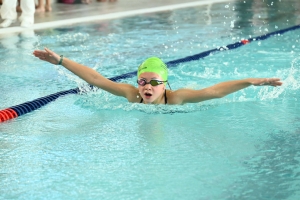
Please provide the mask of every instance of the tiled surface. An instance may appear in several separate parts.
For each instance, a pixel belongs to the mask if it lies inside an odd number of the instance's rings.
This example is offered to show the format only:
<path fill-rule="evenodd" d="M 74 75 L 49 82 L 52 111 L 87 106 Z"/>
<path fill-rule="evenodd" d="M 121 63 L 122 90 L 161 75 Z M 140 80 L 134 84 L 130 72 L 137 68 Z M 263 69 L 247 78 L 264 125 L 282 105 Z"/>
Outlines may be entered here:
<path fill-rule="evenodd" d="M 198 1 L 188 0 L 184 1 L 178 0 L 166 0 L 162 1 L 156 0 L 152 1 L 148 0 L 118 0 L 111 2 L 108 0 L 105 2 L 97 2 L 96 0 L 92 0 L 92 2 L 88 4 L 67 4 L 52 2 L 52 11 L 50 12 L 35 13 L 35 23 L 49 22 L 57 20 L 62 20 L 82 17 L 93 16 L 111 13 L 141 9 L 148 8 L 185 3 L 192 2 L 200 2 Z M 14 24 L 15 27 L 19 24 Z"/>
<path fill-rule="evenodd" d="M 52 12 L 38 13 L 35 14 L 35 23 L 46 22 L 56 20 L 60 20 L 73 18 L 91 16 L 111 13 L 125 11 L 162 6 L 191 2 L 196 2 L 194 1 L 170 0 L 166 0 L 162 1 L 156 0 L 152 1 L 148 0 L 118 0 L 114 2 L 110 2 L 107 0 L 107 2 L 98 2 L 94 0 L 89 4 L 70 4 L 52 3 L 52 8 L 53 8 Z"/>
<path fill-rule="evenodd" d="M 97 2 L 96 0 L 92 0 L 91 4 L 68 4 L 56 3 L 56 1 L 52 3 L 52 12 L 35 13 L 35 21 L 34 26 L 29 29 L 40 29 L 49 28 L 71 24 L 78 23 L 80 19 L 84 22 L 95 20 L 98 20 L 105 15 L 112 14 L 112 15 L 131 11 L 137 11 L 143 9 L 148 9 L 160 7 L 165 6 L 172 6 L 180 4 L 199 3 L 205 3 L 207 4 L 216 1 L 232 1 L 230 0 L 197 0 L 199 1 L 191 0 L 182 1 L 180 0 L 166 0 L 162 1 L 156 0 L 152 1 L 148 0 L 116 0 L 115 2 L 111 2 L 108 0 L 105 2 Z M 4 36 L 13 33 L 28 31 L 21 27 L 18 21 L 7 28 L 0 28 L 0 35 Z"/>

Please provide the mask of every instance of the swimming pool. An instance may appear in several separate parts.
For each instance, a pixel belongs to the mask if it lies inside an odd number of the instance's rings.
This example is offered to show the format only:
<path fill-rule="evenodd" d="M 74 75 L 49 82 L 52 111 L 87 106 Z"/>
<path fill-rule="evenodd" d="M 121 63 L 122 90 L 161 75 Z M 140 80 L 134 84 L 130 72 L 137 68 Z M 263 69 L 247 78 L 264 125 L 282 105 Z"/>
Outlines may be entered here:
<path fill-rule="evenodd" d="M 300 65 L 299 46 L 299 29 L 261 41 L 257 41 L 233 50 L 220 52 L 196 61 L 182 63 L 170 69 L 170 83 L 173 90 L 181 87 L 202 88 L 222 81 L 250 77 L 281 77 L 285 84 L 279 88 L 251 87 L 221 99 L 182 106 L 149 106 L 131 103 L 102 91 L 92 91 L 78 95 L 67 95 L 39 109 L 0 125 L 0 197 L 4 199 L 140 199 L 299 199 L 300 170 L 299 138 L 299 69 Z M 33 49 L 47 47 L 70 58 L 94 68 L 108 78 L 134 71 L 143 59 L 153 55 L 159 56 L 166 62 L 192 55 L 270 32 L 297 25 L 300 20 L 295 10 L 297 2 L 247 1 L 237 1 L 144 15 L 41 31 L 36 31 L 34 35 L 23 33 L 1 39 L 1 53 L 2 65 L 0 71 L 1 96 L 0 103 L 2 109 L 54 93 L 76 87 L 87 88 L 84 82 L 63 69 L 40 62 L 31 56 Z M 135 77 L 121 81 L 135 84 Z"/>

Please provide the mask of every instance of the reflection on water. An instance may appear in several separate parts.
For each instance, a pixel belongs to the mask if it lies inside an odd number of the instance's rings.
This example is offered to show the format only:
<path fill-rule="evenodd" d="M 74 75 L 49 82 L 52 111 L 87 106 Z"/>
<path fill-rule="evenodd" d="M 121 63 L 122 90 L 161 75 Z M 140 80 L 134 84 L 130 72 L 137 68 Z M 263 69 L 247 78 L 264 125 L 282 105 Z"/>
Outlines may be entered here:
<path fill-rule="evenodd" d="M 238 26 L 240 29 L 248 25 L 249 21 L 251 26 L 257 26 L 272 25 L 276 24 L 282 29 L 288 26 L 292 26 L 299 23 L 299 14 L 300 2 L 297 0 L 237 0 L 232 4 L 236 7 L 232 9 L 237 13 L 237 22 L 242 26 Z"/>
<path fill-rule="evenodd" d="M 299 183 L 300 173 L 299 169 L 300 159 L 300 131 L 298 128 L 295 132 L 276 130 L 272 130 L 269 132 L 263 133 L 268 135 L 270 137 L 255 148 L 257 153 L 246 159 L 241 164 L 247 169 L 248 173 L 240 176 L 240 177 L 229 190 L 227 194 L 225 192 L 226 199 L 287 199 L 295 195 L 299 195 Z"/>
<path fill-rule="evenodd" d="M 37 44 L 39 40 L 38 41 L 38 37 L 35 33 L 34 30 L 28 29 L 18 33 L 12 33 L 9 35 L 1 35 L 0 42 L 3 48 L 11 50 L 15 50 L 21 48 L 19 49 L 27 50 L 29 51 L 34 49 L 34 48 Z"/>
<path fill-rule="evenodd" d="M 278 29 L 283 29 L 300 23 L 299 13 L 300 5 L 300 1 L 296 0 L 239 0 L 234 3 L 234 11 L 236 12 L 237 18 L 236 16 L 235 29 L 241 30 L 244 34 L 253 35 L 259 35 L 277 30 Z"/>

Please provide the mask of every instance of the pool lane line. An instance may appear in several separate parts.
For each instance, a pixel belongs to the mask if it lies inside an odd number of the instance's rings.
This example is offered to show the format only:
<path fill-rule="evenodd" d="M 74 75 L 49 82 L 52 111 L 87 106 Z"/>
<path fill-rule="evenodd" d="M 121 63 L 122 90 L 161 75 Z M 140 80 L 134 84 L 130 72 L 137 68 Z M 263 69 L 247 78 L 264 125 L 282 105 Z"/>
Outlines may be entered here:
<path fill-rule="evenodd" d="M 33 24 L 33 26 L 29 28 L 24 28 L 19 26 L 15 27 L 11 27 L 5 28 L 0 29 L 0 34 L 6 34 L 26 31 L 27 30 L 31 30 L 46 29 L 50 28 L 59 27 L 81 23 L 88 23 L 94 21 L 108 20 L 121 18 L 133 16 L 137 15 L 153 13 L 179 9 L 191 7 L 201 6 L 218 3 L 222 3 L 234 1 L 232 0 L 203 0 L 201 1 L 197 1 L 177 4 L 161 6 L 154 7 L 134 10 L 124 11 L 105 14 L 92 16 L 74 18 L 70 19 L 60 20 L 49 22 L 45 22 Z M 78 11 L 81 12 L 83 11 Z"/>
<path fill-rule="evenodd" d="M 26 114 L 35 110 L 53 101 L 62 96 L 69 94 L 76 94 L 80 93 L 80 89 L 78 87 L 73 89 L 63 91 L 30 101 L 11 107 L 5 109 L 0 111 L 0 123 L 20 116 Z M 166 63 L 168 67 L 175 67 L 175 65 L 186 62 L 188 62 L 200 59 L 221 51 L 231 50 L 240 47 L 249 43 L 253 41 L 258 41 L 267 39 L 272 36 L 280 35 L 289 31 L 292 31 L 300 28 L 300 24 L 292 27 L 280 30 L 266 34 L 256 37 L 242 40 L 238 42 L 222 47 L 217 48 L 210 50 L 197 54 L 183 58 L 167 62 Z M 130 78 L 136 76 L 137 71 L 133 71 L 128 73 L 113 77 L 108 79 L 116 82 L 120 80 Z M 93 87 L 95 86 L 90 86 Z"/>
<path fill-rule="evenodd" d="M 11 119 L 15 118 L 33 111 L 53 101 L 62 96 L 69 94 L 77 94 L 80 92 L 79 88 L 75 88 L 73 89 L 67 90 L 59 92 L 43 97 L 30 101 L 8 108 L 4 109 L 5 110 L 0 110 L 0 123 Z"/>

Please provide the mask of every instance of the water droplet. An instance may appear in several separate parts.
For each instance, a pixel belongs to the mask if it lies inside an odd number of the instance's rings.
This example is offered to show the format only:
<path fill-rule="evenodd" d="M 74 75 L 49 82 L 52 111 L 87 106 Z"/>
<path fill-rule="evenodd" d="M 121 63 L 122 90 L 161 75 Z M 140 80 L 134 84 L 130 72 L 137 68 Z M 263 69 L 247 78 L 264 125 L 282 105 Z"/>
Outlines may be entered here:
<path fill-rule="evenodd" d="M 230 27 L 233 28 L 234 28 L 234 21 L 235 20 L 231 21 L 231 23 Z"/>
<path fill-rule="evenodd" d="M 275 25 L 275 29 L 278 29 L 278 27 L 279 26 Z"/>
<path fill-rule="evenodd" d="M 229 5 L 225 5 L 225 8 L 229 8 Z"/>

